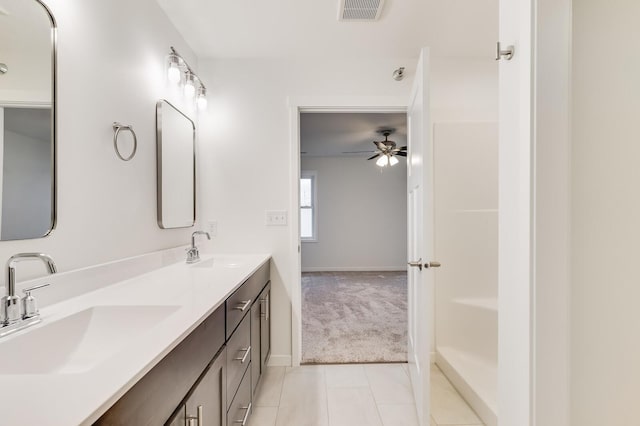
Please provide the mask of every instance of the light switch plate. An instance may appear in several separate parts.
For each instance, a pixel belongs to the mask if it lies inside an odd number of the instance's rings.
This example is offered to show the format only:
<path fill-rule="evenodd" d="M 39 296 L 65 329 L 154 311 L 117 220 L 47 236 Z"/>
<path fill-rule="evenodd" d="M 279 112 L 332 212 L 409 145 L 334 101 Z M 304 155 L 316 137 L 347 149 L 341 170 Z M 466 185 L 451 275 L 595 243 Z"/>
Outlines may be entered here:
<path fill-rule="evenodd" d="M 265 220 L 265 226 L 286 226 L 288 221 L 287 211 L 274 210 L 272 211 L 266 211 Z"/>

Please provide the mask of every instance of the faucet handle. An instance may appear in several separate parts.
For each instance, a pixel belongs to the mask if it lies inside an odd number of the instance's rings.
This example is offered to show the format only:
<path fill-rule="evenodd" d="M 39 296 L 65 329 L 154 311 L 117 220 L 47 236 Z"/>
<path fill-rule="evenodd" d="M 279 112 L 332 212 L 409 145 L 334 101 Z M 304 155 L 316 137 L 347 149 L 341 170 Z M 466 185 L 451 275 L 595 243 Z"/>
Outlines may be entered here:
<path fill-rule="evenodd" d="M 31 291 L 45 287 L 50 285 L 50 283 L 44 283 L 42 284 L 36 285 L 22 290 L 25 295 L 29 296 Z"/>
<path fill-rule="evenodd" d="M 31 295 L 31 291 L 45 287 L 51 285 L 48 283 L 44 283 L 27 288 L 22 290 L 25 295 L 22 299 L 23 313 L 23 319 L 31 318 L 39 315 L 36 299 Z"/>

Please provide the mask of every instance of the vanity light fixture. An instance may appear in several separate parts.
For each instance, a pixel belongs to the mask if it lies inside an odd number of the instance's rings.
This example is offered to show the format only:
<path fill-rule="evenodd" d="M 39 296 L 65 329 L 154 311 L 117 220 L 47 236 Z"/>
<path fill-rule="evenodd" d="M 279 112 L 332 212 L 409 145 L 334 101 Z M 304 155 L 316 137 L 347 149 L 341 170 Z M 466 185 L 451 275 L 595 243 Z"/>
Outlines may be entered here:
<path fill-rule="evenodd" d="M 8 72 L 8 68 L 6 64 L 2 63 L 0 63 L 0 74 L 4 74 Z"/>
<path fill-rule="evenodd" d="M 205 87 L 201 85 L 198 90 L 198 94 L 197 96 L 196 103 L 199 109 L 206 109 L 207 103 L 206 93 L 206 89 Z"/>
<path fill-rule="evenodd" d="M 181 58 L 175 54 L 169 54 L 168 61 L 167 78 L 170 83 L 176 84 L 180 82 L 182 73 L 180 69 L 180 64 Z"/>
<path fill-rule="evenodd" d="M 186 71 L 185 75 L 184 92 L 185 96 L 190 99 L 194 97 L 196 91 L 195 84 L 195 80 L 196 78 L 194 74 L 189 71 Z"/>
<path fill-rule="evenodd" d="M 179 84 L 182 80 L 182 76 L 184 73 L 184 83 L 183 90 L 186 97 L 190 99 L 196 98 L 196 104 L 199 109 L 205 109 L 207 104 L 206 93 L 206 88 L 202 81 L 193 70 L 181 55 L 176 51 L 174 47 L 170 47 L 170 53 L 167 62 L 167 78 L 170 83 L 175 84 Z"/>

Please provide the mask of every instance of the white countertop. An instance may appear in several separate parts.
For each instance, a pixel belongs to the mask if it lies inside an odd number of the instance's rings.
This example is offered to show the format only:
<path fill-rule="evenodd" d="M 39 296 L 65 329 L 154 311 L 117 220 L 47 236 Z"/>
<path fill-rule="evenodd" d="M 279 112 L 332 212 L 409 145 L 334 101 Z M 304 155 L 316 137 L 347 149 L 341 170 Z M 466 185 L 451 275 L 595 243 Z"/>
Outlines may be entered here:
<path fill-rule="evenodd" d="M 0 373 L 0 425 L 32 424 L 37 426 L 92 424 L 128 390 L 218 307 L 225 301 L 227 297 L 264 263 L 270 259 L 270 255 L 234 255 L 228 257 L 240 261 L 230 267 L 212 267 L 188 265 L 183 262 L 160 268 L 41 309 L 42 322 L 29 328 L 0 340 L 0 364 L 9 365 L 13 362 L 3 349 L 11 345 L 12 340 L 66 317 L 96 306 L 176 306 L 176 310 L 128 342 L 126 347 L 108 356 L 93 368 L 80 372 L 56 372 L 44 374 L 30 374 Z M 48 356 L 48 348 L 63 340 L 48 334 L 35 354 L 28 354 L 35 362 Z M 225 256 L 202 255 L 201 265 L 213 258 L 225 258 Z"/>

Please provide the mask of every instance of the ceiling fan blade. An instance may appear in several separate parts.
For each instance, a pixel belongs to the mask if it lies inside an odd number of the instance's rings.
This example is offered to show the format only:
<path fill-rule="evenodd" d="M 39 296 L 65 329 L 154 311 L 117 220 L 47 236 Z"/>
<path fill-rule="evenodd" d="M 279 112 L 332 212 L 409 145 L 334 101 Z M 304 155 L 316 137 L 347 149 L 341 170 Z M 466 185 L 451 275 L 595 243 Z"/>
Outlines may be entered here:
<path fill-rule="evenodd" d="M 380 156 L 382 154 L 378 153 L 374 155 L 367 159 L 367 160 L 371 160 L 376 158 Z"/>
<path fill-rule="evenodd" d="M 376 146 L 376 147 L 382 151 L 386 150 L 387 149 L 387 145 L 386 147 L 385 143 L 377 141 L 373 141 L 373 142 Z"/>
<path fill-rule="evenodd" d="M 401 151 L 396 153 L 395 154 L 395 155 L 400 156 L 407 157 L 407 153 L 405 152 Z"/>
<path fill-rule="evenodd" d="M 342 152 L 342 154 L 348 154 L 365 153 L 371 153 L 375 151 L 368 150 L 366 151 L 352 151 Z"/>
<path fill-rule="evenodd" d="M 406 151 L 407 150 L 407 146 L 403 146 L 399 148 L 398 149 L 402 151 Z"/>

